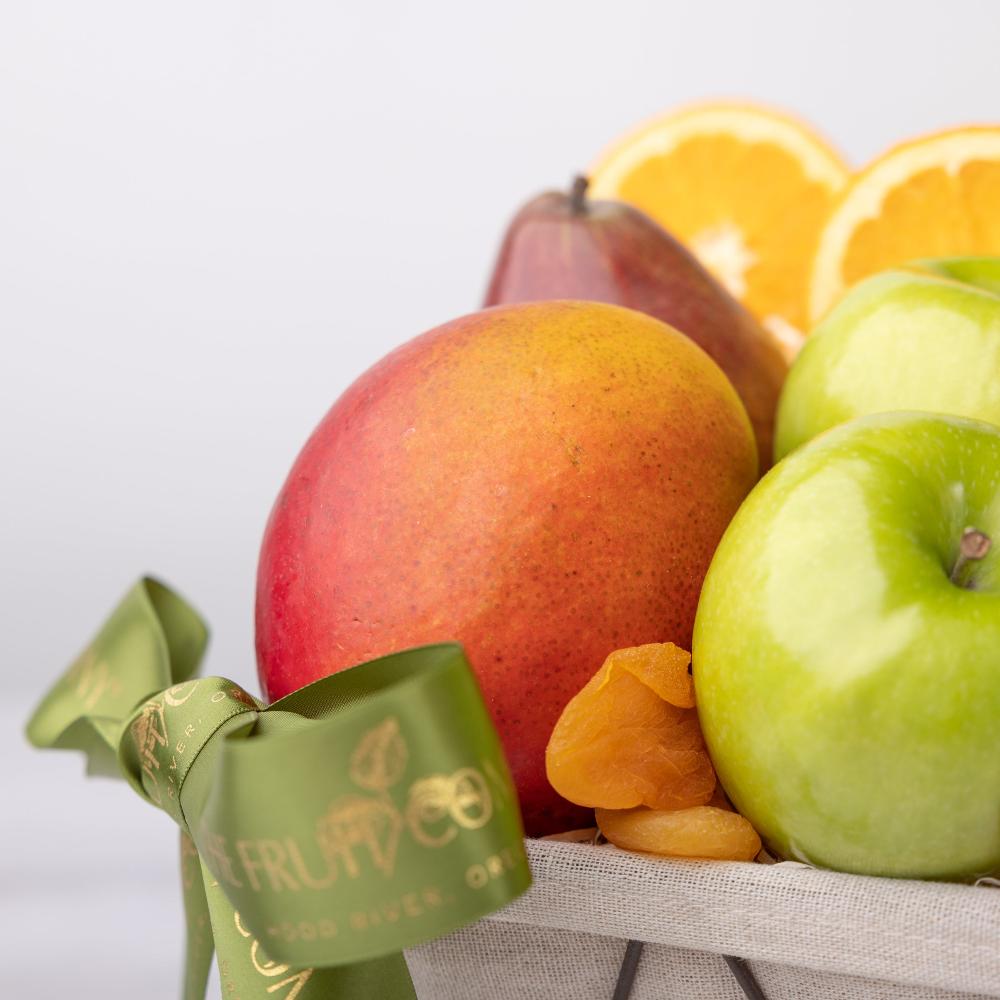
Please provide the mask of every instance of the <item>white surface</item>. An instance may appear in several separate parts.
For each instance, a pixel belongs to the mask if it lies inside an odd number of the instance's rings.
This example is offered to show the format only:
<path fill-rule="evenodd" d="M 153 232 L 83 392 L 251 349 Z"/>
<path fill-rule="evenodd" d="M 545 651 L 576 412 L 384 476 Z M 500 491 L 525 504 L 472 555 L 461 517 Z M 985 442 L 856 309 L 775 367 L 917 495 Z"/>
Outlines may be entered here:
<path fill-rule="evenodd" d="M 151 569 L 179 587 L 204 611 L 216 630 L 209 669 L 252 684 L 252 592 L 256 551 L 270 504 L 305 435 L 348 382 L 395 344 L 478 304 L 504 222 L 517 204 L 538 189 L 562 183 L 621 130 L 677 101 L 730 93 L 783 104 L 820 124 L 857 162 L 909 133 L 957 122 L 998 117 L 1000 6 L 988 1 L 798 4 L 591 3 L 395 4 L 216 2 L 137 3 L 133 0 L 11 0 L 0 8 L 0 459 L 3 476 L 0 528 L 4 774 L 0 930 L 16 971 L 0 981 L 3 996 L 87 998 L 171 997 L 179 940 L 170 825 L 114 784 L 84 786 L 78 761 L 24 751 L 18 733 L 32 700 L 61 669 L 137 574 Z M 125 941 L 123 967 L 113 966 L 107 941 Z M 59 949 L 37 936 L 43 922 Z"/>

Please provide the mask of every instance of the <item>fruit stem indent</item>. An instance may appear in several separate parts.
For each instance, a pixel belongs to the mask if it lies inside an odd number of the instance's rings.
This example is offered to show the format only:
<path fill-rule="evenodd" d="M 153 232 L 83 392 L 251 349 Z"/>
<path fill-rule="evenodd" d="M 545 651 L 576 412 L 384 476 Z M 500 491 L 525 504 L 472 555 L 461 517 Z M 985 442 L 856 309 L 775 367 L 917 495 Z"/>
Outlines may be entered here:
<path fill-rule="evenodd" d="M 951 571 L 950 578 L 953 583 L 959 586 L 970 587 L 969 581 L 963 578 L 966 566 L 971 562 L 977 562 L 986 556 L 990 550 L 992 545 L 991 538 L 983 532 L 971 527 L 964 530 L 960 543 L 959 553 Z"/>

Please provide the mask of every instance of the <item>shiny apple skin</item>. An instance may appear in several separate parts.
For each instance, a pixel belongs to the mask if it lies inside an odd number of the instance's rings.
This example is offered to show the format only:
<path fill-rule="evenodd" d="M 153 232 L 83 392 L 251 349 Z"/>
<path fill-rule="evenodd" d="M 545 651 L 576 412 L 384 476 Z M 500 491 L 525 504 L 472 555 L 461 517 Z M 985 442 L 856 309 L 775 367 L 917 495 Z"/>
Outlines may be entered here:
<path fill-rule="evenodd" d="M 732 381 L 753 423 L 762 469 L 769 467 L 772 455 L 775 411 L 789 363 L 774 338 L 722 286 L 683 245 L 647 215 L 627 204 L 602 200 L 585 200 L 581 209 L 575 209 L 570 196 L 550 191 L 530 201 L 515 215 L 504 237 L 484 303 L 488 306 L 551 299 L 586 299 L 621 305 L 654 316 L 689 336 L 712 357 Z"/>
<path fill-rule="evenodd" d="M 969 258 L 930 259 L 882 272 L 855 285 L 809 336 L 793 365 L 780 399 L 777 424 L 776 453 L 777 459 L 828 428 L 868 413 L 908 410 L 947 413 L 1000 424 L 1000 258 Z"/>
<path fill-rule="evenodd" d="M 884 876 L 968 880 L 1000 870 L 1000 429 L 984 423 L 939 415 L 893 413 L 869 416 L 836 428 L 803 447 L 775 467 L 752 492 L 725 534 L 707 575 L 694 629 L 693 668 L 700 718 L 714 763 L 728 795 L 777 856 L 850 872 Z M 998 541 L 983 561 L 968 565 L 973 590 L 950 581 L 963 530 L 974 526 Z"/>
<path fill-rule="evenodd" d="M 528 833 L 545 834 L 591 822 L 592 815 L 560 798 L 546 781 L 543 752 L 559 712 L 615 648 L 656 641 L 689 642 L 701 582 L 721 533 L 756 479 L 757 460 L 749 421 L 732 387 L 717 366 L 687 338 L 643 314 L 596 303 L 549 302 L 493 309 L 455 320 L 400 347 L 357 380 L 330 410 L 299 455 L 270 516 L 260 556 L 256 610 L 258 667 L 263 688 L 272 700 L 333 671 L 410 646 L 456 639 L 465 646 L 501 736 L 517 786 Z"/>

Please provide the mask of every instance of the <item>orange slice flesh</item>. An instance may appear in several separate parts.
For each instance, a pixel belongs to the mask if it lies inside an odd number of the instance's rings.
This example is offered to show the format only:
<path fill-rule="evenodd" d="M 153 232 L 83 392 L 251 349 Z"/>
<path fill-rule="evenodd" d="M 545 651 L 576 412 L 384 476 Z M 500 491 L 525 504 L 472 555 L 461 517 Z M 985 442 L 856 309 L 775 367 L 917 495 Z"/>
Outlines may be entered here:
<path fill-rule="evenodd" d="M 857 281 L 880 270 L 921 257 L 1000 253 L 1000 127 L 975 127 L 940 132 L 896 146 L 856 175 L 845 189 L 822 231 L 813 267 L 810 288 L 810 317 L 815 324 L 848 288 Z"/>
<path fill-rule="evenodd" d="M 773 332 L 795 342 L 793 330 L 803 330 L 806 320 L 809 270 L 821 228 L 837 195 L 850 174 L 840 157 L 806 126 L 779 112 L 755 106 L 715 102 L 681 109 L 654 119 L 615 143 L 591 169 L 591 196 L 626 201 L 644 211 L 689 246 L 707 268 Z"/>

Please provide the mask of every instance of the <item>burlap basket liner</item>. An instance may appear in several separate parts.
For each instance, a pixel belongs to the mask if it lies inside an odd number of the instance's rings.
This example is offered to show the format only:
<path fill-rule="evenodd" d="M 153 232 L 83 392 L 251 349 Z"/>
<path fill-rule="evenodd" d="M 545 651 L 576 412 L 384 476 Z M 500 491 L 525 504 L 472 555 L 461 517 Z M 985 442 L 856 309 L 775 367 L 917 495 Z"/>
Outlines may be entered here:
<path fill-rule="evenodd" d="M 721 957 L 726 954 L 747 958 L 768 1000 L 914 1000 L 1000 996 L 1000 888 L 847 876 L 791 863 L 771 865 L 711 862 L 678 862 L 629 854 L 610 847 L 530 840 L 527 845 L 536 884 L 527 894 L 492 917 L 406 953 L 420 1000 L 611 1000 L 628 938 L 646 942 L 631 997 L 637 1000 L 745 1000 Z"/>

